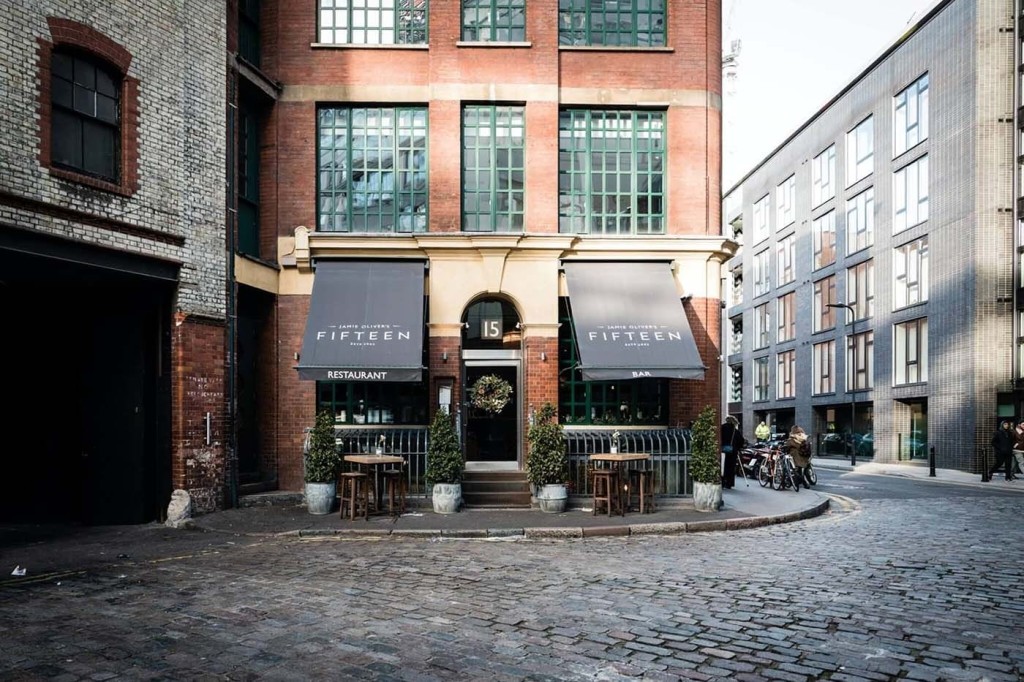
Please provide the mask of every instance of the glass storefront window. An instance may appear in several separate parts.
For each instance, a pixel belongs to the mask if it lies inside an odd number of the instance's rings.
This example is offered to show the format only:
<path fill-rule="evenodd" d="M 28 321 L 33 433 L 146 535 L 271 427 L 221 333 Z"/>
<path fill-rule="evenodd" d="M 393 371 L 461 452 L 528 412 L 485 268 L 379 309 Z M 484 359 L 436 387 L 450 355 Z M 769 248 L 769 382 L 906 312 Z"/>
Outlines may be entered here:
<path fill-rule="evenodd" d="M 428 423 L 428 385 L 426 381 L 415 383 L 317 382 L 317 410 L 327 409 L 334 415 L 336 424 L 351 425 L 424 425 Z"/>

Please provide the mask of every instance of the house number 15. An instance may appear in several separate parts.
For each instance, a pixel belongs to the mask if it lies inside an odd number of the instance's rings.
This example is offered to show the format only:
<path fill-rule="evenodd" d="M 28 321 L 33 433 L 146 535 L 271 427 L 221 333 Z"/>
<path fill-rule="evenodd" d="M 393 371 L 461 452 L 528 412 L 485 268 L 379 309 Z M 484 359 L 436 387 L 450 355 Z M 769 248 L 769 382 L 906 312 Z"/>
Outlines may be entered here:
<path fill-rule="evenodd" d="M 481 320 L 481 338 L 486 339 L 501 339 L 503 335 L 502 322 L 501 318 L 488 319 L 486 318 Z"/>

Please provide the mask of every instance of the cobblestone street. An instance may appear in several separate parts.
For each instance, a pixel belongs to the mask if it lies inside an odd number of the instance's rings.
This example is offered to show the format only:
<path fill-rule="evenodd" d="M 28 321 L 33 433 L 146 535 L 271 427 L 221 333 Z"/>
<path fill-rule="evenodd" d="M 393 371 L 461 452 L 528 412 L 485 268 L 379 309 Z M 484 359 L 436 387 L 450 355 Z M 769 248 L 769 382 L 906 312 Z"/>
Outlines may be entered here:
<path fill-rule="evenodd" d="M 0 588 L 0 661 L 5 679 L 197 678 L 264 679 L 654 679 L 1017 680 L 1024 671 L 1024 600 L 1018 569 L 1024 562 L 1019 525 L 1024 509 L 1024 494 L 988 495 L 911 482 L 915 495 L 837 499 L 826 516 L 795 523 L 735 532 L 559 541 L 296 538 L 256 538 L 195 552 L 143 561 L 128 560 L 77 575 Z M 852 495 L 882 479 L 831 476 L 820 489 Z"/>

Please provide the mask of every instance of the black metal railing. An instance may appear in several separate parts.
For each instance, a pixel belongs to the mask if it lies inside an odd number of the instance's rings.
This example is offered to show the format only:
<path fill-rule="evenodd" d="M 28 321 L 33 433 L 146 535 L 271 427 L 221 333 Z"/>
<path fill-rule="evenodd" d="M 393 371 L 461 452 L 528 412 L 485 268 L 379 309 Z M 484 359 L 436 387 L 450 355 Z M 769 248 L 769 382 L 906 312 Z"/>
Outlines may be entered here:
<path fill-rule="evenodd" d="M 692 496 L 692 482 L 688 472 L 691 440 L 690 431 L 686 429 L 653 430 L 621 430 L 618 440 L 619 452 L 640 452 L 652 455 L 648 465 L 655 473 L 656 494 L 668 496 Z M 589 454 L 610 452 L 613 432 L 606 430 L 573 430 L 564 432 L 568 448 L 571 493 L 575 495 L 587 495 L 591 493 L 587 469 Z"/>
<path fill-rule="evenodd" d="M 427 493 L 424 477 L 425 476 L 428 428 L 424 427 L 388 427 L 382 426 L 374 428 L 336 428 L 336 444 L 340 455 L 353 454 L 374 454 L 378 446 L 382 447 L 383 454 L 400 455 L 405 458 L 409 495 L 423 495 Z M 309 440 L 311 429 L 307 428 L 303 453 L 308 452 Z"/>

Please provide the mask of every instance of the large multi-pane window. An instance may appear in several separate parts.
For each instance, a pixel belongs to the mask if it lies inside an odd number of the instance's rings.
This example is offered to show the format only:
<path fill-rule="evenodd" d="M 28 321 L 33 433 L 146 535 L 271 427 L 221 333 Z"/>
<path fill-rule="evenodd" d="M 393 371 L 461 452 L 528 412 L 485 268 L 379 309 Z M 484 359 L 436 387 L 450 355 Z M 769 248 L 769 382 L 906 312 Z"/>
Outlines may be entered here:
<path fill-rule="evenodd" d="M 828 306 L 836 302 L 836 277 L 833 275 L 813 283 L 813 333 L 835 328 L 835 309 Z"/>
<path fill-rule="evenodd" d="M 766 195 L 753 204 L 752 229 L 753 244 L 758 244 L 769 237 L 769 195 Z"/>
<path fill-rule="evenodd" d="M 462 0 L 462 40 L 473 42 L 525 42 L 525 0 Z"/>
<path fill-rule="evenodd" d="M 777 269 L 778 287 L 791 282 L 795 279 L 795 252 L 796 242 L 795 235 L 791 234 L 778 242 L 776 251 L 777 257 Z"/>
<path fill-rule="evenodd" d="M 239 108 L 238 153 L 238 252 L 255 257 L 259 257 L 259 178 L 260 161 L 259 118 L 256 111 L 243 103 Z"/>
<path fill-rule="evenodd" d="M 812 162 L 812 207 L 815 207 L 834 197 L 836 189 L 835 181 L 836 171 L 836 149 L 834 143 L 815 157 Z"/>
<path fill-rule="evenodd" d="M 665 0 L 559 0 L 559 44 L 574 46 L 616 46 L 639 47 L 664 46 L 666 38 L 665 29 Z"/>
<path fill-rule="evenodd" d="M 422 232 L 427 230 L 428 211 L 427 196 L 427 112 L 425 107 L 322 108 L 319 112 L 318 187 L 319 206 L 318 231 L 361 233 Z"/>
<path fill-rule="evenodd" d="M 524 205 L 524 106 L 486 106 L 467 106 L 463 108 L 462 225 L 463 231 L 486 232 L 500 232 L 521 231 L 523 227 Z"/>
<path fill-rule="evenodd" d="M 873 387 L 873 331 L 847 336 L 847 367 L 846 390 L 866 390 Z"/>
<path fill-rule="evenodd" d="M 873 116 L 865 119 L 846 135 L 846 186 L 849 186 L 873 173 Z"/>
<path fill-rule="evenodd" d="M 754 281 L 753 286 L 753 294 L 755 298 L 766 293 L 770 290 L 770 259 L 771 253 L 768 248 L 754 255 L 752 263 Z"/>
<path fill-rule="evenodd" d="M 894 286 L 893 297 L 894 309 L 899 309 L 928 300 L 929 290 L 929 257 L 928 238 L 924 237 L 894 249 Z"/>
<path fill-rule="evenodd" d="M 51 75 L 52 120 L 51 125 L 51 158 L 54 166 L 74 171 L 112 182 L 118 182 L 121 127 L 120 97 L 121 78 L 117 71 L 98 61 L 81 54 L 54 50 L 52 54 Z"/>
<path fill-rule="evenodd" d="M 795 398 L 795 350 L 783 351 L 777 355 L 777 398 L 782 399 Z"/>
<path fill-rule="evenodd" d="M 318 410 L 328 409 L 334 416 L 335 423 L 357 425 L 372 424 L 419 425 L 428 423 L 428 383 L 424 381 L 410 384 L 358 382 L 316 382 Z"/>
<path fill-rule="evenodd" d="M 813 345 L 813 366 L 814 380 L 813 391 L 815 395 L 831 393 L 835 393 L 835 340 L 831 340 Z"/>
<path fill-rule="evenodd" d="M 753 401 L 764 401 L 768 400 L 769 380 L 769 357 L 754 358 L 753 365 L 754 380 L 753 383 Z"/>
<path fill-rule="evenodd" d="M 907 322 L 894 325 L 894 386 L 924 382 L 928 381 L 928 323 L 927 318 L 920 318 Z"/>
<path fill-rule="evenodd" d="M 770 342 L 770 318 L 769 303 L 765 303 L 754 308 L 754 330 L 753 347 L 755 350 L 767 347 Z"/>
<path fill-rule="evenodd" d="M 923 156 L 897 171 L 893 174 L 893 204 L 894 208 L 893 233 L 897 233 L 927 220 L 929 207 L 929 167 L 928 156 Z"/>
<path fill-rule="evenodd" d="M 869 260 L 847 269 L 847 302 L 854 310 L 854 319 L 858 320 L 873 317 L 874 311 L 873 301 L 874 297 L 874 260 Z"/>
<path fill-rule="evenodd" d="M 835 211 L 830 211 L 812 221 L 813 269 L 818 269 L 834 263 L 836 259 L 836 250 L 835 246 L 836 238 Z"/>
<path fill-rule="evenodd" d="M 851 254 L 873 245 L 874 219 L 874 188 L 872 187 L 847 200 L 846 217 L 847 247 L 847 254 Z"/>
<path fill-rule="evenodd" d="M 563 110 L 559 116 L 559 232 L 576 234 L 583 233 L 612 235 L 633 234 L 664 234 L 663 181 L 665 153 L 664 136 L 665 113 L 657 111 L 594 110 Z"/>
<path fill-rule="evenodd" d="M 929 134 L 929 83 L 928 74 L 924 74 L 921 78 L 894 97 L 894 156 L 898 156 L 927 138 Z"/>
<path fill-rule="evenodd" d="M 791 292 L 777 299 L 777 319 L 778 323 L 777 338 L 778 343 L 791 340 L 795 338 L 796 334 L 795 314 L 796 296 L 795 292 Z"/>
<path fill-rule="evenodd" d="M 794 222 L 795 218 L 795 175 L 792 175 L 782 183 L 776 187 L 776 231 Z"/>
<path fill-rule="evenodd" d="M 559 415 L 563 423 L 587 425 L 668 425 L 668 401 L 669 381 L 665 379 L 652 379 L 584 381 L 578 368 L 579 358 L 572 325 L 569 299 L 564 297 L 559 300 L 560 321 L 559 336 Z"/>
<path fill-rule="evenodd" d="M 257 67 L 261 66 L 260 47 L 260 29 L 259 8 L 260 0 L 238 0 L 238 33 L 239 55 L 253 65 Z"/>
<path fill-rule="evenodd" d="M 427 44 L 428 0 L 319 0 L 318 32 L 320 43 L 329 44 L 377 45 L 410 44 Z"/>

